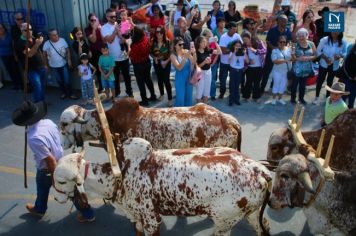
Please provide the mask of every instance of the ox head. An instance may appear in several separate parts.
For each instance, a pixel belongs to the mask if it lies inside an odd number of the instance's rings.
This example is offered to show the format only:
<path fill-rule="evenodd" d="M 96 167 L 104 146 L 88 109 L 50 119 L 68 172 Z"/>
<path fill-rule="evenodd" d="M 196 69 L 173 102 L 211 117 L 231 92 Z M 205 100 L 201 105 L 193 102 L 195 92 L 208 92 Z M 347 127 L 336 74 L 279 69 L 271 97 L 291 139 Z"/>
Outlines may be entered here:
<path fill-rule="evenodd" d="M 67 202 L 68 198 L 72 198 L 76 197 L 79 201 L 79 203 L 87 204 L 87 199 L 84 188 L 83 183 L 84 185 L 84 172 L 85 160 L 83 159 L 84 151 L 80 153 L 76 153 L 70 154 L 60 159 L 56 168 L 53 175 L 53 185 L 55 189 L 55 200 L 59 202 L 59 203 L 63 203 Z"/>
<path fill-rule="evenodd" d="M 296 143 L 294 142 L 292 132 L 287 128 L 281 128 L 274 131 L 269 138 L 267 156 L 267 160 L 279 161 L 281 159 L 285 156 L 290 154 L 292 153 L 296 153 Z"/>
<path fill-rule="evenodd" d="M 60 122 L 59 126 L 61 131 L 61 136 L 62 148 L 67 149 L 75 145 L 78 147 L 82 147 L 84 141 L 97 139 L 101 136 L 101 131 L 100 126 L 96 119 L 92 117 L 93 111 L 89 111 L 77 105 L 73 105 L 64 110 L 60 117 Z M 85 118 L 85 114 L 88 114 Z"/>
<path fill-rule="evenodd" d="M 303 155 L 299 154 L 291 154 L 293 155 L 288 155 L 281 160 L 276 170 L 276 173 L 273 184 L 272 192 L 269 203 L 270 207 L 276 209 L 282 208 L 287 206 L 292 207 L 303 207 L 305 191 L 315 194 L 309 172 L 308 161 Z"/>

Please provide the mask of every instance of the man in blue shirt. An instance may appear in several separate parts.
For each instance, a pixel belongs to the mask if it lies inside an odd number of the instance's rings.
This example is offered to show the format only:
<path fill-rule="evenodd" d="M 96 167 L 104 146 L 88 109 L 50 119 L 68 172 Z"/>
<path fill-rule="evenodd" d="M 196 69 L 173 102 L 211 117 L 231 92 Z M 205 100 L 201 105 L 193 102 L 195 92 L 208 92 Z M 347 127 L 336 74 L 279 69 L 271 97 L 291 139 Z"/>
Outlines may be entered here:
<path fill-rule="evenodd" d="M 12 120 L 14 124 L 27 127 L 26 133 L 29 145 L 34 155 L 34 159 L 36 163 L 37 172 L 36 175 L 37 195 L 36 200 L 34 205 L 29 203 L 25 205 L 30 214 L 41 218 L 45 213 L 47 209 L 48 197 L 50 189 L 52 185 L 52 176 L 58 160 L 63 157 L 63 151 L 61 144 L 59 131 L 56 125 L 50 119 L 43 119 L 47 112 L 47 107 L 45 102 L 33 103 L 29 101 L 24 101 L 21 106 L 14 111 L 12 115 Z M 83 222 L 91 222 L 95 220 L 93 211 L 89 205 L 80 208 L 79 205 L 74 202 L 76 207 L 80 212 L 77 217 L 78 221 Z"/>
<path fill-rule="evenodd" d="M 271 71 L 273 67 L 273 64 L 271 58 L 271 54 L 273 49 L 278 47 L 278 42 L 279 38 L 281 35 L 285 35 L 287 39 L 288 42 L 292 40 L 292 34 L 289 28 L 287 28 L 287 24 L 288 20 L 287 16 L 283 14 L 282 14 L 278 16 L 277 21 L 277 25 L 273 27 L 268 31 L 266 39 L 267 45 L 267 50 L 264 67 L 263 68 L 263 75 L 261 83 L 261 94 L 263 94 Z"/>

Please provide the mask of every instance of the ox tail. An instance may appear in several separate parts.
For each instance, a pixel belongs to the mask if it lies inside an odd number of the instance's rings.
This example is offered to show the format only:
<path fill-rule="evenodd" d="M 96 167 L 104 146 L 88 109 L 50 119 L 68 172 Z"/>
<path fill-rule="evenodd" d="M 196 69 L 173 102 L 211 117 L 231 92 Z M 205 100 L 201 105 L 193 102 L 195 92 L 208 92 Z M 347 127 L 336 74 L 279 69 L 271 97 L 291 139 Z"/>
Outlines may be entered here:
<path fill-rule="evenodd" d="M 265 236 L 269 236 L 269 229 L 266 229 L 264 224 L 263 221 L 263 217 L 264 211 L 269 200 L 271 192 L 272 184 L 272 180 L 269 180 L 268 182 L 268 186 L 264 200 L 260 210 L 259 217 L 259 223 L 261 227 L 263 235 Z"/>
<path fill-rule="evenodd" d="M 237 149 L 240 153 L 241 151 L 241 147 L 242 135 L 242 131 L 241 127 L 242 126 L 238 127 L 238 131 L 237 144 Z"/>

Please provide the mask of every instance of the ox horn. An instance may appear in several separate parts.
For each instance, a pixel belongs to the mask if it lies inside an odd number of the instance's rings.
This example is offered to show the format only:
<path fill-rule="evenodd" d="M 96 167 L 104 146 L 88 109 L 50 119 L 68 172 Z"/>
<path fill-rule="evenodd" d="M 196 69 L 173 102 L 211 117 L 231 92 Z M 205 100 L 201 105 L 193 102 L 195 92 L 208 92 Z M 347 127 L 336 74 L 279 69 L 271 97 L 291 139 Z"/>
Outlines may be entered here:
<path fill-rule="evenodd" d="M 317 148 L 316 153 L 316 157 L 319 158 L 320 158 L 321 154 L 321 151 L 323 147 L 323 144 L 325 136 L 325 129 L 322 129 L 321 137 L 320 138 Z"/>
<path fill-rule="evenodd" d="M 298 179 L 303 185 L 306 191 L 314 194 L 315 192 L 315 190 L 313 188 L 311 179 L 309 173 L 305 171 L 306 172 L 303 172 L 298 175 Z"/>
<path fill-rule="evenodd" d="M 89 121 L 88 120 L 84 120 L 84 119 L 78 116 L 73 120 L 74 123 L 85 124 Z"/>
<path fill-rule="evenodd" d="M 298 113 L 299 108 L 296 104 L 294 111 L 292 119 L 292 124 L 295 124 L 296 122 L 297 115 Z"/>
<path fill-rule="evenodd" d="M 295 127 L 296 132 L 299 132 L 300 130 L 304 115 L 305 108 L 303 107 L 302 106 L 301 112 L 300 112 L 296 128 Z"/>
<path fill-rule="evenodd" d="M 327 152 L 325 158 L 323 167 L 326 168 L 329 166 L 330 161 L 331 157 L 331 153 L 333 148 L 335 136 L 333 135 L 332 135 L 330 140 Z"/>

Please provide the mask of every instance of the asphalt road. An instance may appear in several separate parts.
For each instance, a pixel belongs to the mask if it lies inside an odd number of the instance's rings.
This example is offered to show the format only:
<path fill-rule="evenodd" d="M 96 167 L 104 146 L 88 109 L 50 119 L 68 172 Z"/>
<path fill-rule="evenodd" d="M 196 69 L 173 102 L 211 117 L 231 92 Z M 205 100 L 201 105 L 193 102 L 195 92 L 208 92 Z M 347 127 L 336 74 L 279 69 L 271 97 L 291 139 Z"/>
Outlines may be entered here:
<path fill-rule="evenodd" d="M 78 223 L 75 218 L 76 214 L 75 210 L 69 213 L 71 204 L 62 205 L 54 201 L 51 195 L 48 210 L 45 216 L 40 220 L 35 219 L 26 213 L 25 204 L 34 201 L 35 195 L 34 162 L 30 151 L 27 165 L 29 170 L 28 189 L 23 188 L 23 177 L 22 173 L 23 163 L 24 129 L 11 124 L 11 113 L 21 102 L 23 98 L 22 94 L 9 89 L 9 86 L 0 90 L 0 151 L 1 155 L 0 162 L 0 235 L 44 235 L 48 236 L 65 235 L 134 235 L 133 226 L 122 214 L 120 210 L 116 210 L 110 205 L 105 205 L 101 199 L 94 199 L 92 203 L 97 219 L 95 223 L 85 224 Z M 210 103 L 224 112 L 234 115 L 242 125 L 242 152 L 256 160 L 265 159 L 266 155 L 268 138 L 274 129 L 286 126 L 288 119 L 292 117 L 293 109 L 292 104 L 272 106 L 262 103 L 268 98 L 264 96 L 264 100 L 261 104 L 251 103 L 244 103 L 240 106 L 227 107 L 227 98 Z M 270 221 L 271 233 L 275 235 L 310 235 L 308 226 L 305 221 L 305 217 L 300 209 L 286 209 L 278 212 L 267 208 L 265 212 Z M 161 226 L 161 234 L 170 236 L 187 235 L 203 236 L 213 234 L 213 225 L 210 220 L 198 217 L 181 218 L 173 217 L 164 217 L 164 221 Z M 58 123 L 61 112 L 68 106 L 79 102 L 70 100 L 60 100 L 58 89 L 50 89 L 47 93 L 49 104 L 47 117 Z M 302 130 L 308 130 L 317 127 L 322 107 L 307 105 Z M 90 161 L 103 162 L 107 160 L 106 154 L 102 149 L 87 147 L 86 158 Z M 231 235 L 255 235 L 252 229 L 244 220 L 234 227 Z M 311 102 L 315 91 L 311 89 L 307 94 L 306 100 Z M 166 100 L 152 105 L 160 107 L 166 105 Z M 137 86 L 135 88 L 135 98 L 139 99 Z M 132 82 L 135 87 L 136 82 Z"/>

